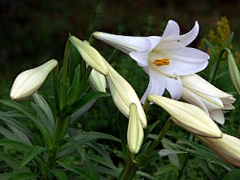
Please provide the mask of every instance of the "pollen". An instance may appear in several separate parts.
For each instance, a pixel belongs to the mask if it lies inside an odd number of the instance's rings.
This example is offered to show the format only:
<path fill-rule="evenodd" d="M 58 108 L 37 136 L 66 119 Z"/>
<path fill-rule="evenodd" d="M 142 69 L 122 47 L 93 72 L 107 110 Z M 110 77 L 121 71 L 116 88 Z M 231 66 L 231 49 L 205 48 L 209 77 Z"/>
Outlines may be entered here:
<path fill-rule="evenodd" d="M 166 58 L 161 58 L 163 59 L 157 59 L 153 61 L 153 64 L 156 66 L 162 66 L 169 65 L 170 61 L 170 60 Z"/>

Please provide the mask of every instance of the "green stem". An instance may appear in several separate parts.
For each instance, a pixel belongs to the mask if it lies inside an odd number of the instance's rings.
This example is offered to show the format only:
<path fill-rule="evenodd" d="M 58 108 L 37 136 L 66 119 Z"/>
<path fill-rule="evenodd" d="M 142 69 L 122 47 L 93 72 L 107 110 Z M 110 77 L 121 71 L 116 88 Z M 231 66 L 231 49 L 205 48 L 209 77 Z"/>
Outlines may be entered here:
<path fill-rule="evenodd" d="M 90 46 L 91 45 L 93 44 L 95 39 L 93 37 L 91 33 L 88 43 L 89 41 Z"/>
<path fill-rule="evenodd" d="M 173 123 L 172 124 L 171 116 L 167 121 L 164 126 L 160 132 L 157 137 L 151 145 L 146 152 L 146 154 L 150 154 L 158 145 L 166 134 L 169 129 Z"/>
<path fill-rule="evenodd" d="M 118 179 L 119 180 L 132 180 L 136 173 L 137 169 L 137 165 L 131 162 L 132 163 L 128 163 L 125 167 L 123 171 L 123 172 Z"/>
<path fill-rule="evenodd" d="M 47 168 L 51 168 L 53 167 L 53 163 L 55 159 L 57 152 L 57 151 L 59 147 L 59 142 L 62 136 L 63 136 L 62 131 L 65 119 L 66 118 L 62 116 L 61 115 L 58 119 L 55 132 L 54 131 L 53 140 L 53 145 L 50 151 L 48 160 L 47 161 Z"/>
<path fill-rule="evenodd" d="M 209 82 L 211 83 L 215 83 L 214 82 L 218 69 L 221 59 L 222 56 L 225 51 L 227 51 L 227 48 L 226 48 L 222 50 L 219 55 L 217 59 L 216 66 L 215 65 L 213 72 L 214 70 L 212 77 L 209 78 Z"/>
<path fill-rule="evenodd" d="M 80 89 L 79 94 L 80 96 L 84 88 L 85 87 L 90 75 L 91 71 L 92 71 L 92 67 L 90 66 L 88 66 L 82 79 L 80 85 Z"/>
<path fill-rule="evenodd" d="M 114 49 L 110 56 L 108 60 L 109 64 L 112 64 L 114 60 L 114 57 L 116 53 L 118 50 L 116 49 Z"/>
<path fill-rule="evenodd" d="M 150 102 L 146 99 L 143 106 L 144 112 L 147 113 L 147 110 L 148 112 Z"/>

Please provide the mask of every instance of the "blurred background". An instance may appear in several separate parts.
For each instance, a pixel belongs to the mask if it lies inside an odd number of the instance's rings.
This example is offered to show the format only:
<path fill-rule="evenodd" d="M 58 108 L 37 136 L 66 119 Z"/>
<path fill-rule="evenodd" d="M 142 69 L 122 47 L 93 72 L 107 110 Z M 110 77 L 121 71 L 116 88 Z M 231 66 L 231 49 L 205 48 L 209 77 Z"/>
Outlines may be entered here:
<path fill-rule="evenodd" d="M 234 48 L 237 52 L 239 48 L 240 30 L 240 0 L 203 0 L 199 1 L 191 0 L 139 0 L 135 1 L 125 0 L 62 0 L 54 1 L 32 0 L 0 0 L 0 42 L 1 46 L 0 51 L 0 98 L 9 99 L 9 91 L 13 81 L 17 74 L 26 69 L 37 66 L 50 59 L 55 57 L 61 63 L 63 55 L 65 43 L 69 33 L 76 36 L 81 39 L 88 39 L 91 33 L 96 30 L 112 33 L 117 33 L 127 35 L 160 35 L 169 19 L 177 20 L 181 28 L 181 33 L 186 33 L 192 28 L 196 19 L 200 24 L 200 34 L 191 46 L 195 47 L 199 47 L 205 50 L 201 39 L 204 37 L 214 39 L 215 36 L 221 36 L 226 37 L 230 35 L 231 31 L 235 31 Z M 120 72 L 133 86 L 139 95 L 142 95 L 148 83 L 148 78 L 136 64 L 129 58 L 118 52 L 115 63 L 117 68 Z M 106 116 L 106 113 L 92 110 L 91 119 L 105 119 L 100 123 L 95 123 L 95 121 L 90 121 L 82 123 L 86 130 L 93 129 L 99 130 L 111 128 L 111 116 Z M 110 47 L 100 42 L 93 43 L 107 59 L 112 51 Z M 216 84 L 222 89 L 229 91 L 226 87 L 229 78 Z M 229 125 L 235 129 L 239 128 L 239 122 L 236 116 Z M 99 102 L 99 104 L 104 105 L 106 112 L 110 112 L 106 109 L 111 105 L 112 101 L 106 102 Z M 46 92 L 51 85 L 51 81 L 41 89 Z M 239 108 L 239 101 L 235 106 Z M 237 115 L 236 111 L 233 116 Z"/>

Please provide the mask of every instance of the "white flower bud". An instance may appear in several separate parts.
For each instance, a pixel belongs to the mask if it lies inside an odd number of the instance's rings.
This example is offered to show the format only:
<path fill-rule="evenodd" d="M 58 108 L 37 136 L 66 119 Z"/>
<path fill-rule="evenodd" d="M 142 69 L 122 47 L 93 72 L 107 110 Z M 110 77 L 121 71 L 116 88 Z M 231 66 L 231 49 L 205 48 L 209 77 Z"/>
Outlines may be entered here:
<path fill-rule="evenodd" d="M 218 138 L 222 137 L 222 133 L 218 127 L 212 120 L 203 110 L 198 107 L 194 105 L 174 100 L 164 97 L 152 94 L 148 96 L 148 100 L 160 106 L 167 111 L 170 115 L 174 117 L 172 120 L 178 125 L 191 133 L 202 136 L 214 138 Z"/>
<path fill-rule="evenodd" d="M 222 138 L 218 139 L 207 138 L 198 136 L 198 138 L 214 150 L 218 155 L 229 163 L 233 165 L 233 166 L 240 167 L 240 139 L 237 138 L 233 136 L 228 135 L 223 133 L 223 134 Z"/>
<path fill-rule="evenodd" d="M 112 96 L 114 102 L 117 107 L 121 113 L 127 117 L 129 117 L 130 109 L 130 104 L 132 103 L 136 104 L 138 112 L 139 117 L 141 121 L 141 123 L 144 129 L 147 125 L 147 121 L 145 113 L 143 109 L 140 101 L 136 93 L 132 87 L 116 70 L 112 68 L 112 66 L 107 63 L 106 62 L 109 72 L 109 76 L 108 74 L 107 79 Z"/>
<path fill-rule="evenodd" d="M 89 77 L 90 83 L 95 90 L 97 91 L 106 92 L 106 80 L 105 76 L 98 72 L 94 69 L 93 68 Z"/>
<path fill-rule="evenodd" d="M 128 127 L 127 134 L 127 140 L 129 149 L 133 154 L 137 154 L 141 147 L 143 140 L 144 136 L 144 132 L 142 127 L 141 122 L 139 118 L 137 110 L 137 107 L 133 102 L 130 106 L 130 111 Z"/>
<path fill-rule="evenodd" d="M 86 63 L 99 72 L 105 75 L 109 74 L 108 73 L 108 70 L 105 64 L 105 60 L 96 49 L 89 45 L 89 43 L 85 41 L 86 42 L 84 42 L 73 36 L 72 35 L 69 39 L 71 42 L 75 47 L 81 55 L 84 60 Z"/>
<path fill-rule="evenodd" d="M 36 92 L 44 82 L 50 72 L 58 65 L 58 61 L 54 60 L 50 60 L 42 65 L 38 67 L 28 70 L 25 71 L 19 74 L 15 80 L 11 89 L 10 96 L 12 100 L 21 100 L 26 98 Z"/>

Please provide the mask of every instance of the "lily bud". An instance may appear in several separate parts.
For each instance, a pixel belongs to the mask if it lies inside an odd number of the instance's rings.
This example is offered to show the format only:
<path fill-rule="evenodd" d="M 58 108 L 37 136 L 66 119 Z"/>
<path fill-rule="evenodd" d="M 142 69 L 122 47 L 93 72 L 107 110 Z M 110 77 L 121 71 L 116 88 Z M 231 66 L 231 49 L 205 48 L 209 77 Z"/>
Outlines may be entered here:
<path fill-rule="evenodd" d="M 199 139 L 213 149 L 213 151 L 226 161 L 234 166 L 239 167 L 240 167 L 240 139 L 237 138 L 233 136 L 228 135 L 223 133 L 223 134 L 222 138 L 218 139 L 207 138 L 198 136 Z"/>
<path fill-rule="evenodd" d="M 54 60 L 49 60 L 49 61 L 40 66 L 23 72 L 18 75 L 13 84 L 10 92 L 10 96 L 12 100 L 21 100 L 26 98 L 36 92 L 41 86 L 44 82 L 50 72 L 58 65 L 58 61 Z"/>
<path fill-rule="evenodd" d="M 194 134 L 206 137 L 216 138 L 220 138 L 222 137 L 222 133 L 218 127 L 206 113 L 201 109 L 194 105 L 174 100 L 164 97 L 152 94 L 148 96 L 148 100 L 160 106 L 167 111 L 170 115 L 174 117 L 172 121 L 184 129 Z"/>
<path fill-rule="evenodd" d="M 94 48 L 87 42 L 86 41 L 84 42 L 73 36 L 72 35 L 69 39 L 71 42 L 81 55 L 85 62 L 100 73 L 106 75 L 108 74 L 108 70 L 105 64 L 105 60 L 95 48 Z"/>
<path fill-rule="evenodd" d="M 130 106 L 130 111 L 128 127 L 127 134 L 127 140 L 129 149 L 133 154 L 137 154 L 141 147 L 143 140 L 144 136 L 144 132 L 142 127 L 141 122 L 139 118 L 137 110 L 137 107 L 133 102 Z"/>
<path fill-rule="evenodd" d="M 129 117 L 130 109 L 130 104 L 132 103 L 136 104 L 139 117 L 140 120 L 143 127 L 144 129 L 147 125 L 147 121 L 146 116 L 143 109 L 140 101 L 136 93 L 132 87 L 116 70 L 112 68 L 112 66 L 107 63 L 106 64 L 107 66 L 109 71 L 109 75 L 107 77 L 107 81 L 109 85 L 110 90 L 112 95 L 113 100 L 120 112 L 128 118 Z"/>
<path fill-rule="evenodd" d="M 98 72 L 94 69 L 93 68 L 89 77 L 90 83 L 95 90 L 97 91 L 106 92 L 106 80 L 105 76 Z"/>
<path fill-rule="evenodd" d="M 235 87 L 235 88 L 239 95 L 240 95 L 240 74 L 239 69 L 235 61 L 234 57 L 229 49 L 227 49 L 228 54 L 227 58 L 228 60 L 228 64 L 230 76 L 233 83 Z"/>
<path fill-rule="evenodd" d="M 196 74 L 191 74 L 193 75 L 181 76 L 181 77 L 183 88 L 183 92 L 182 97 L 185 101 L 189 102 L 198 106 L 206 112 L 215 121 L 221 124 L 224 124 L 225 120 L 222 110 L 230 110 L 235 108 L 231 104 L 235 102 L 235 100 L 232 95 L 224 92 L 214 86 Z"/>

